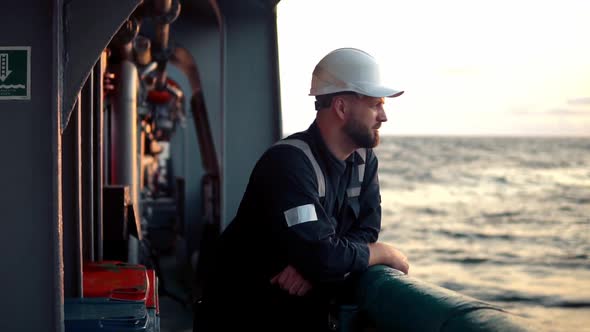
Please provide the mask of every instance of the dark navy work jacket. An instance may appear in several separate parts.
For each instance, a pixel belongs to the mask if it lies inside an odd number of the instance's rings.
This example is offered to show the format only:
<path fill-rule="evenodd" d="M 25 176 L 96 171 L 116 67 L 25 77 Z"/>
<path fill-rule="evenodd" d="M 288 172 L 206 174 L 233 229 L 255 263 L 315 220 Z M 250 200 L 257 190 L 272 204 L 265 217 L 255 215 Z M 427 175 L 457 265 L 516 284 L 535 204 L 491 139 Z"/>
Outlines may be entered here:
<path fill-rule="evenodd" d="M 318 283 L 343 280 L 351 273 L 363 271 L 368 267 L 369 252 L 367 244 L 377 240 L 380 229 L 381 212 L 379 186 L 377 173 L 378 161 L 371 148 L 356 150 L 346 161 L 339 160 L 331 154 L 324 142 L 315 121 L 306 131 L 291 135 L 268 149 L 258 161 L 252 173 L 244 196 L 236 216 L 220 237 L 214 278 L 225 283 L 231 278 L 233 284 L 243 282 L 255 293 L 257 286 L 266 287 L 270 279 L 288 265 L 295 267 L 305 278 L 313 283 Z M 316 166 L 302 149 L 288 143 L 294 140 L 305 141 L 317 164 Z M 324 191 L 320 190 L 322 180 L 316 171 L 319 166 L 324 183 Z"/>

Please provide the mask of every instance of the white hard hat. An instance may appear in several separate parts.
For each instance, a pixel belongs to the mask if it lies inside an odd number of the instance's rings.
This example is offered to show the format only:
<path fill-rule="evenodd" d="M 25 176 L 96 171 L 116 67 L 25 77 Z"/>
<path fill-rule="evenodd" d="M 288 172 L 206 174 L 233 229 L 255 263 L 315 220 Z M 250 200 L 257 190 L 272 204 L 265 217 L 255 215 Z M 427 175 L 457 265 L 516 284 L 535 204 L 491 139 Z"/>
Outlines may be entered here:
<path fill-rule="evenodd" d="M 341 48 L 333 51 L 326 55 L 316 66 L 313 72 L 309 96 L 316 96 L 349 91 L 372 97 L 396 97 L 400 95 L 404 92 L 387 87 L 382 82 L 378 63 L 371 55 L 361 50 L 353 48 Z"/>

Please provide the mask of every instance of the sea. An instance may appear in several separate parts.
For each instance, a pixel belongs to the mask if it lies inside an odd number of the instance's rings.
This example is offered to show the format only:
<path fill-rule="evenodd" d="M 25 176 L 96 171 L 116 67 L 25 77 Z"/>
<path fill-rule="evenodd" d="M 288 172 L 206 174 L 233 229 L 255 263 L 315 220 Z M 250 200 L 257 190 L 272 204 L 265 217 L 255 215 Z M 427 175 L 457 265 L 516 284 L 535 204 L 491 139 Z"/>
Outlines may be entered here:
<path fill-rule="evenodd" d="M 382 231 L 379 239 L 393 244 L 409 257 L 411 276 L 499 306 L 510 312 L 526 317 L 536 322 L 540 331 L 574 332 L 590 330 L 590 138 L 478 137 L 408 137 L 384 136 L 375 151 L 379 159 L 379 175 L 382 199 Z"/>

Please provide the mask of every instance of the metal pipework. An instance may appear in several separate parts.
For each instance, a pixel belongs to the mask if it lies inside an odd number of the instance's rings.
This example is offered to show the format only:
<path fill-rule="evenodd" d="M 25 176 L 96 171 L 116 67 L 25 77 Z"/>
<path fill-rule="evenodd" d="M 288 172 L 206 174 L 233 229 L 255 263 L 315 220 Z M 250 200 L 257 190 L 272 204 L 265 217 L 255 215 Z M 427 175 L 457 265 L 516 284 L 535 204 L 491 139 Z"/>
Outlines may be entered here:
<path fill-rule="evenodd" d="M 168 48 L 169 34 L 169 22 L 163 19 L 158 19 L 157 22 L 155 31 L 157 44 L 159 50 L 163 50 Z M 170 10 L 172 6 L 172 0 L 155 0 L 154 3 L 154 14 L 159 18 L 165 16 Z"/>
<path fill-rule="evenodd" d="M 148 75 L 157 69 L 157 63 L 153 62 L 152 62 L 148 65 L 147 65 L 140 70 L 139 73 L 140 80 L 144 80 Z"/>
<path fill-rule="evenodd" d="M 137 216 L 141 215 L 139 202 L 138 167 L 139 169 L 137 143 L 138 139 L 137 126 L 137 104 L 138 82 L 138 72 L 134 63 L 128 60 L 123 60 L 117 67 L 116 76 L 118 77 L 115 98 L 111 115 L 112 116 L 111 165 L 111 184 L 127 186 L 130 189 L 131 203 L 134 215 L 129 217 L 134 219 L 138 236 L 142 235 L 141 234 L 140 224 Z M 137 263 L 138 259 L 138 241 L 129 235 L 128 240 L 128 263 Z"/>
<path fill-rule="evenodd" d="M 140 27 L 140 23 L 134 16 L 125 22 L 117 33 L 111 41 L 111 49 L 114 53 L 114 58 L 123 60 L 127 60 L 131 59 L 132 55 L 133 47 L 132 42 L 137 36 L 139 32 Z"/>
<path fill-rule="evenodd" d="M 141 66 L 145 66 L 149 64 L 152 60 L 151 53 L 151 41 L 146 37 L 139 35 L 134 39 L 133 44 L 133 50 L 134 48 L 137 63 Z"/>
<path fill-rule="evenodd" d="M 131 199 L 136 212 L 138 205 L 138 179 L 137 175 L 138 169 L 137 146 L 137 101 L 138 81 L 137 68 L 132 62 L 125 60 L 118 65 L 117 77 L 118 77 L 115 101 L 113 105 L 112 120 L 111 163 L 111 183 L 121 185 L 129 186 L 131 193 Z"/>
<path fill-rule="evenodd" d="M 153 0 L 153 14 L 156 25 L 155 29 L 154 52 L 154 56 L 158 64 L 158 74 L 156 80 L 156 88 L 161 89 L 165 88 L 167 76 L 165 71 L 168 59 L 171 53 L 169 47 L 169 28 L 171 23 L 175 21 L 180 13 L 181 6 L 178 0 Z"/>
<path fill-rule="evenodd" d="M 135 66 L 132 62 L 125 60 L 119 65 L 118 78 L 118 87 L 115 100 L 113 115 L 112 159 L 112 184 L 128 185 L 131 189 L 131 195 L 133 203 L 137 203 L 136 175 L 137 155 L 137 140 L 135 139 L 137 135 L 137 112 L 136 108 L 137 102 L 137 70 Z"/>

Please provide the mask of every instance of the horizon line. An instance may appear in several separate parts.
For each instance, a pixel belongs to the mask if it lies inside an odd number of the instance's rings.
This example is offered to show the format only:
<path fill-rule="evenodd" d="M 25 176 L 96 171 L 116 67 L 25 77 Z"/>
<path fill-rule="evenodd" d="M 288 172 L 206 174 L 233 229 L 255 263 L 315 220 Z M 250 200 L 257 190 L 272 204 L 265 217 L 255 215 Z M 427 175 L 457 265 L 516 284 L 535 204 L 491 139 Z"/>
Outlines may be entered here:
<path fill-rule="evenodd" d="M 458 134 L 438 133 L 425 134 L 415 133 L 398 133 L 400 134 L 392 133 L 380 133 L 380 137 L 448 137 L 461 137 L 484 138 L 567 138 L 590 139 L 590 134 L 520 134 L 510 133 L 512 134 L 479 134 L 457 133 Z M 284 138 L 298 132 L 292 132 L 290 133 L 283 133 L 281 138 Z"/>

